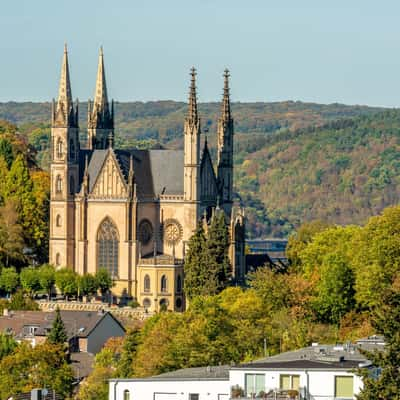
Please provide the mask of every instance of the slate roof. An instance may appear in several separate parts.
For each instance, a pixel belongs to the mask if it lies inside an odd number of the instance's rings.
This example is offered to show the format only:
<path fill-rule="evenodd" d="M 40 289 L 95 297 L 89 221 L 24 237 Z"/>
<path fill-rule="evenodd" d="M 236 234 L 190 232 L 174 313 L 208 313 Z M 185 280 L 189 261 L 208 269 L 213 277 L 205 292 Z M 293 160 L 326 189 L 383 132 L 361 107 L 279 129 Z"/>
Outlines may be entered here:
<path fill-rule="evenodd" d="M 10 333 L 17 337 L 23 337 L 29 334 L 27 327 L 32 326 L 36 326 L 35 336 L 46 336 L 48 331 L 52 326 L 53 321 L 55 317 L 55 312 L 29 311 L 10 311 L 8 316 L 0 316 L 0 332 Z M 108 313 L 100 313 L 92 311 L 60 311 L 61 317 L 64 323 L 67 334 L 69 338 L 76 336 L 83 338 L 88 337 L 98 324 Z M 119 324 L 119 322 L 110 314 L 113 319 Z"/>
<path fill-rule="evenodd" d="M 303 359 L 301 360 L 286 361 L 282 361 L 256 362 L 244 364 L 241 364 L 232 368 L 233 369 L 247 369 L 278 370 L 291 370 L 314 369 L 321 370 L 340 369 L 349 370 L 354 369 L 358 367 L 361 361 L 353 360 L 333 361 L 320 361 Z"/>
<path fill-rule="evenodd" d="M 182 195 L 184 191 L 183 185 L 184 163 L 184 154 L 182 150 L 167 150 L 163 149 L 141 150 L 117 150 L 113 150 L 125 180 L 128 178 L 130 162 L 130 157 L 132 154 L 138 196 L 149 197 L 156 197 L 161 194 L 170 195 Z M 110 150 L 81 150 L 79 159 L 80 179 L 82 183 L 85 163 L 85 157 L 88 156 L 89 192 L 93 190 L 95 183 Z"/>

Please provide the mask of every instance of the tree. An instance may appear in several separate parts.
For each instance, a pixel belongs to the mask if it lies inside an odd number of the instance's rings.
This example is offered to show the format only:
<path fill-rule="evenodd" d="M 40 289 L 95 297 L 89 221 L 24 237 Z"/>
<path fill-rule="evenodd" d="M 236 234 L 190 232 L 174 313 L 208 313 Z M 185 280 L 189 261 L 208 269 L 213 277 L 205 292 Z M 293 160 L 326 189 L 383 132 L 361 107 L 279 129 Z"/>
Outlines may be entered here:
<path fill-rule="evenodd" d="M 20 310 L 35 311 L 39 310 L 39 307 L 37 303 L 30 297 L 25 295 L 23 291 L 24 290 L 17 290 L 17 292 L 12 296 L 10 301 L 9 304 L 9 309 L 12 310 Z"/>
<path fill-rule="evenodd" d="M 229 235 L 225 220 L 225 215 L 223 211 L 217 210 L 212 218 L 207 234 L 207 239 L 205 245 L 205 254 L 208 270 L 208 278 L 206 281 L 206 289 L 210 295 L 220 292 L 227 284 L 231 268 L 228 254 L 229 246 Z"/>
<path fill-rule="evenodd" d="M 57 288 L 61 291 L 62 295 L 66 296 L 68 298 L 69 296 L 76 295 L 78 290 L 78 276 L 72 269 L 68 268 L 62 268 L 57 270 L 55 274 L 55 281 Z"/>
<path fill-rule="evenodd" d="M 9 295 L 15 292 L 18 287 L 19 283 L 19 276 L 15 269 L 16 268 L 10 267 L 8 268 L 3 268 L 0 275 L 0 288 L 5 291 Z"/>
<path fill-rule="evenodd" d="M 38 273 L 39 277 L 39 281 L 41 289 L 46 291 L 49 300 L 50 298 L 52 289 L 55 283 L 55 270 L 54 266 L 48 264 L 44 264 L 39 268 Z"/>
<path fill-rule="evenodd" d="M 357 398 L 359 400 L 375 400 L 398 399 L 400 391 L 399 369 L 400 361 L 400 294 L 398 291 L 390 290 L 382 297 L 382 304 L 380 308 L 375 309 L 372 321 L 376 332 L 383 334 L 386 344 L 383 351 L 367 352 L 362 352 L 372 363 L 375 368 L 380 368 L 380 374 L 371 374 L 370 369 L 360 369 L 359 373 L 363 378 L 364 386 Z"/>
<path fill-rule="evenodd" d="M 204 252 L 206 239 L 204 229 L 202 223 L 199 223 L 195 232 L 190 239 L 188 245 L 188 251 L 185 258 L 184 269 L 184 288 L 186 296 L 190 300 L 194 298 L 194 297 L 203 293 L 204 283 L 207 278 L 207 268 L 205 254 Z"/>
<path fill-rule="evenodd" d="M 23 252 L 24 247 L 23 232 L 22 228 L 18 221 L 18 214 L 16 210 L 16 203 L 12 200 L 6 200 L 5 204 L 0 207 L 0 256 L 6 266 L 10 266 L 10 261 L 22 262 L 25 258 Z"/>
<path fill-rule="evenodd" d="M 95 279 L 97 283 L 97 286 L 101 293 L 104 295 L 110 290 L 113 285 L 113 282 L 111 277 L 108 271 L 105 268 L 101 268 L 96 272 Z"/>
<path fill-rule="evenodd" d="M 23 289 L 27 291 L 28 294 L 32 297 L 39 291 L 41 287 L 39 277 L 38 269 L 34 267 L 25 267 L 27 268 L 23 268 L 20 274 L 20 278 L 21 284 Z"/>
<path fill-rule="evenodd" d="M 139 329 L 132 329 L 127 332 L 124 338 L 121 354 L 118 363 L 118 371 L 117 375 L 123 378 L 127 378 L 131 377 L 135 375 L 134 366 L 134 362 L 136 355 L 138 346 L 141 342 L 141 333 Z"/>
<path fill-rule="evenodd" d="M 0 138 L 0 157 L 3 157 L 7 164 L 7 168 L 9 169 L 12 163 L 14 158 L 12 145 L 11 144 L 9 140 L 5 138 Z"/>
<path fill-rule="evenodd" d="M 52 324 L 52 327 L 47 337 L 48 342 L 54 344 L 64 345 L 67 342 L 68 338 L 65 328 L 65 326 L 62 320 L 60 310 L 57 306 L 57 308 L 55 312 L 55 317 Z"/>
<path fill-rule="evenodd" d="M 22 343 L 16 348 L 14 352 L 4 357 L 0 362 L 0 399 L 6 399 L 15 395 L 29 391 L 35 388 L 46 388 L 54 390 L 61 398 L 68 398 L 72 390 L 73 376 L 73 372 L 66 360 L 66 356 L 63 347 L 46 342 L 32 347 L 27 343 Z"/>
<path fill-rule="evenodd" d="M 80 275 L 78 283 L 79 289 L 79 294 L 82 295 L 86 296 L 88 295 L 92 295 L 96 293 L 98 289 L 98 283 L 96 277 L 90 274 L 85 274 L 81 276 Z"/>
<path fill-rule="evenodd" d="M 13 353 L 13 352 L 17 346 L 17 343 L 10 334 L 0 333 L 0 361 L 6 356 Z"/>

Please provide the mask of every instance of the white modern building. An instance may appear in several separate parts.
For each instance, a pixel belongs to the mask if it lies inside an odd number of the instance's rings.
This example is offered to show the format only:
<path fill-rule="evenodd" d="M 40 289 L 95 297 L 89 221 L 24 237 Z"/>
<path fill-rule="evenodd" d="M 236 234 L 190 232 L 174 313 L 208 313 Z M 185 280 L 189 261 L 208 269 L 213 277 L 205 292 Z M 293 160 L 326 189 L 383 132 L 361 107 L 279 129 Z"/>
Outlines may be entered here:
<path fill-rule="evenodd" d="M 111 379 L 109 386 L 109 400 L 222 400 L 246 398 L 256 398 L 272 400 L 290 399 L 303 400 L 354 400 L 362 387 L 362 380 L 356 373 L 357 368 L 368 368 L 372 373 L 376 373 L 370 362 L 363 357 L 357 349 L 363 349 L 383 348 L 384 343 L 382 338 L 374 336 L 360 341 L 353 345 L 322 345 L 316 344 L 297 351 L 284 353 L 249 363 L 232 366 L 224 366 L 183 369 L 153 377 L 138 379 Z"/>

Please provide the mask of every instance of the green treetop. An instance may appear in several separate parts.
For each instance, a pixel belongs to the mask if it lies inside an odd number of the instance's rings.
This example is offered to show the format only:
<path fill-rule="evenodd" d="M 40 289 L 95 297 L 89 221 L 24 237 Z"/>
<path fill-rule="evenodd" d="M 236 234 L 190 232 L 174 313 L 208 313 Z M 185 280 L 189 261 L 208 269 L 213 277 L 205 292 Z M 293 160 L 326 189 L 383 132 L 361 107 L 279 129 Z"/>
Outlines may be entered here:
<path fill-rule="evenodd" d="M 64 324 L 62 320 L 59 308 L 57 308 L 56 311 L 56 315 L 52 325 L 52 327 L 47 337 L 47 339 L 50 343 L 63 345 L 68 339 Z"/>

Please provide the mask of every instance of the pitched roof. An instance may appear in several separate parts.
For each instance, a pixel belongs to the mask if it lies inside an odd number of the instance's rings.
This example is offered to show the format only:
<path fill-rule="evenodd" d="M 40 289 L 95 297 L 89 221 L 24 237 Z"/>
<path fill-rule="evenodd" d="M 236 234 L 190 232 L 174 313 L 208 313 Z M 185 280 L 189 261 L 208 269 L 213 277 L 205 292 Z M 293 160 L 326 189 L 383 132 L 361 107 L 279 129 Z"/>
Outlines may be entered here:
<path fill-rule="evenodd" d="M 22 337 L 29 334 L 27 327 L 32 326 L 36 326 L 35 336 L 46 336 L 49 329 L 51 329 L 53 321 L 55 317 L 55 311 L 51 312 L 33 311 L 11 311 L 9 315 L 0 317 L 0 332 L 12 333 L 15 337 Z M 91 311 L 60 311 L 61 317 L 64 323 L 67 334 L 69 338 L 76 336 L 84 338 L 90 335 L 90 334 L 104 317 L 109 314 L 120 326 L 120 324 L 110 313 L 102 313 Z"/>
<path fill-rule="evenodd" d="M 138 196 L 154 198 L 161 194 L 174 195 L 179 195 L 183 194 L 184 155 L 182 150 L 167 150 L 163 149 L 145 150 L 113 150 L 123 175 L 126 181 L 129 173 L 130 158 L 132 154 L 133 158 L 134 170 Z M 96 150 L 91 151 L 85 150 L 80 150 L 80 182 L 82 182 L 85 159 L 86 155 L 88 156 L 89 192 L 91 192 L 100 173 L 106 159 L 109 150 Z"/>

